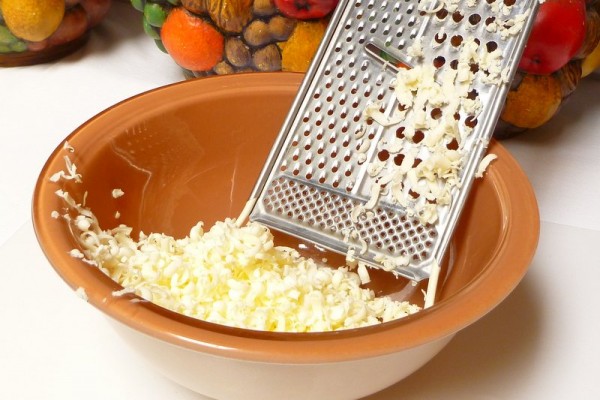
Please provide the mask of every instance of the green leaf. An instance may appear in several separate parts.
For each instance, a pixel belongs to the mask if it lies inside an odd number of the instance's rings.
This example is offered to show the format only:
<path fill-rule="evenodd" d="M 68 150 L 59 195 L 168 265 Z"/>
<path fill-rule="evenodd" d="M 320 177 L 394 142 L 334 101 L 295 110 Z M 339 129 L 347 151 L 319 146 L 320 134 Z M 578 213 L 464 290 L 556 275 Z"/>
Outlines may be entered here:
<path fill-rule="evenodd" d="M 131 3 L 134 8 L 141 12 L 143 12 L 146 1 L 147 0 L 131 0 Z"/>
<path fill-rule="evenodd" d="M 147 3 L 144 7 L 144 17 L 149 24 L 155 27 L 161 27 L 166 19 L 168 13 L 167 10 L 160 5 L 151 3 Z"/>

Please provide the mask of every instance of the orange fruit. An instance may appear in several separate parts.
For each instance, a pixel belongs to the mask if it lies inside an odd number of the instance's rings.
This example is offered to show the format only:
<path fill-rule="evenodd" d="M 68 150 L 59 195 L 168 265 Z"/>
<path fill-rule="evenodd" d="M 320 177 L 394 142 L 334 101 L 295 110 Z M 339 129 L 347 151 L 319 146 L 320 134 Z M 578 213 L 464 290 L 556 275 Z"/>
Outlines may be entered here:
<path fill-rule="evenodd" d="M 205 20 L 190 13 L 181 7 L 178 7 L 171 10 L 164 23 L 161 28 L 161 39 L 166 50 L 177 64 L 186 69 L 193 71 L 207 71 L 213 68 L 222 58 L 224 50 L 224 40 L 223 36 L 215 27 Z"/>
<path fill-rule="evenodd" d="M 298 23 L 288 40 L 279 44 L 282 51 L 282 70 L 296 72 L 306 72 L 319 46 L 327 28 L 327 23 L 323 21 L 303 21 Z"/>
<path fill-rule="evenodd" d="M 65 10 L 65 4 L 64 0 L 3 0 L 0 4 L 1 9 L 6 25 L 13 34 L 20 38 L 34 42 L 41 41 L 49 37 L 58 27 L 62 21 Z"/>
<path fill-rule="evenodd" d="M 555 115 L 562 101 L 562 93 L 560 84 L 554 75 L 538 75 L 526 74 L 519 86 L 508 93 L 506 103 L 501 118 L 505 121 L 518 127 L 531 129 L 536 128 L 542 125 Z"/>

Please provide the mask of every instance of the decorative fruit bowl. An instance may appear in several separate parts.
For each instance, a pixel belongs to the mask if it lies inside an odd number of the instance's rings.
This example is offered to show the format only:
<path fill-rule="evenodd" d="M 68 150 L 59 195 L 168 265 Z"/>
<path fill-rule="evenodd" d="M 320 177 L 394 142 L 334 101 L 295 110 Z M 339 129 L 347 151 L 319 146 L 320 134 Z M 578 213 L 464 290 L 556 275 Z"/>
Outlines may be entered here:
<path fill-rule="evenodd" d="M 87 39 L 89 30 L 98 24 L 106 14 L 111 4 L 111 0 L 0 0 L 0 66 L 11 66 L 28 65 L 51 61 L 64 56 L 74 51 L 83 45 Z"/>
<path fill-rule="evenodd" d="M 325 32 L 328 17 L 337 5 L 338 0 L 308 0 L 304 1 L 282 0 L 171 0 L 167 1 L 153 0 L 131 0 L 134 7 L 143 12 L 143 23 L 145 32 L 152 37 L 163 51 L 168 52 L 177 64 L 181 66 L 188 77 L 255 71 L 280 71 L 305 72 Z"/>
<path fill-rule="evenodd" d="M 183 68 L 187 78 L 253 71 L 283 71 L 306 72 L 324 34 L 330 14 L 338 4 L 337 0 L 130 0 L 134 7 L 143 13 L 143 23 L 146 33 Z M 596 0 L 548 0 L 541 4 L 538 16 L 518 73 L 512 84 L 506 107 L 496 130 L 496 138 L 505 137 L 543 125 L 559 110 L 561 105 L 576 88 L 581 78 L 589 74 L 600 65 L 600 2 Z M 451 14 L 446 10 L 452 5 L 447 5 L 436 13 L 437 19 Z"/>

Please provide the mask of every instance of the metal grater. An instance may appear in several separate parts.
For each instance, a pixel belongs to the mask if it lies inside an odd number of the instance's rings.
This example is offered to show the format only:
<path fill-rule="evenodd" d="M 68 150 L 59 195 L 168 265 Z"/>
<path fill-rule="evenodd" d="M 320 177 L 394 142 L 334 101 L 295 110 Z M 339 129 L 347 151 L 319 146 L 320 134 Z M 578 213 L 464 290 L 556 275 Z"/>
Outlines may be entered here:
<path fill-rule="evenodd" d="M 327 32 L 306 76 L 252 194 L 255 200 L 250 219 L 340 253 L 345 253 L 353 247 L 355 259 L 370 265 L 378 265 L 382 259 L 401 259 L 407 261 L 393 267 L 394 273 L 416 281 L 429 277 L 433 264 L 441 262 L 504 103 L 507 91 L 533 21 L 538 0 L 461 0 L 432 1 L 400 0 L 396 1 L 342 0 L 332 18 Z M 477 115 L 457 115 L 462 130 L 469 126 L 470 135 L 465 134 L 456 150 L 464 154 L 460 173 L 460 185 L 452 190 L 450 205 L 438 207 L 438 219 L 433 223 L 424 223 L 408 206 L 399 204 L 386 192 L 380 197 L 376 207 L 358 217 L 352 211 L 370 201 L 374 182 L 368 169 L 373 160 L 392 164 L 397 157 L 382 157 L 380 144 L 396 140 L 401 124 L 383 126 L 364 116 L 365 109 L 375 103 L 384 115 L 392 116 L 400 106 L 392 85 L 399 68 L 430 64 L 437 68 L 451 68 L 465 40 L 475 37 L 482 51 L 492 52 L 497 47 L 502 53 L 501 65 L 505 83 L 498 85 L 476 80 L 471 83 L 472 93 L 482 106 Z M 414 134 L 408 141 L 405 137 L 402 151 L 419 151 Z M 356 157 L 367 139 L 371 144 L 364 156 Z M 518 33 L 509 32 L 514 23 L 522 26 Z M 409 110 L 404 123 L 412 123 Z"/>

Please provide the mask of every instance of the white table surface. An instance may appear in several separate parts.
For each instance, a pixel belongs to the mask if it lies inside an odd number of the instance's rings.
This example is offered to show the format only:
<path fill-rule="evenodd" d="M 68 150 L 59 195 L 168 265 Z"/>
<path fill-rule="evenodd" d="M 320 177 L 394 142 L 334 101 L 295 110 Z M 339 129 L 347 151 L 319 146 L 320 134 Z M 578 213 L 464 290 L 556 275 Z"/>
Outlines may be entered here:
<path fill-rule="evenodd" d="M 180 69 L 142 32 L 140 14 L 126 4 L 117 3 L 83 49 L 55 63 L 28 67 L 0 69 L 0 270 L 3 276 L 0 280 L 0 399 L 197 399 L 205 399 L 161 377 L 121 341 L 101 313 L 77 297 L 56 275 L 44 257 L 36 241 L 30 219 L 30 202 L 35 180 L 46 158 L 65 136 L 96 113 L 134 94 L 183 79 Z M 503 142 L 519 161 L 532 182 L 538 198 L 542 223 L 540 244 L 528 275 L 507 300 L 483 319 L 461 332 L 439 355 L 417 373 L 368 400 L 413 399 L 600 399 L 600 312 L 600 206 L 600 80 L 586 79 L 557 117 L 542 128 Z"/>

